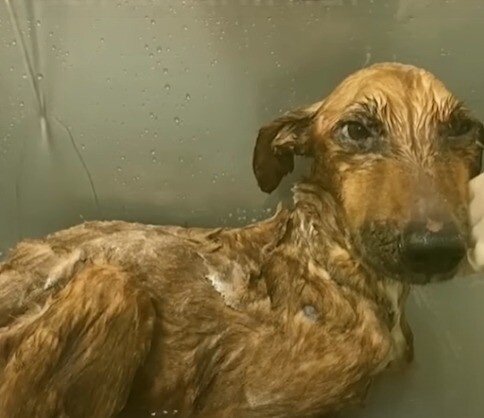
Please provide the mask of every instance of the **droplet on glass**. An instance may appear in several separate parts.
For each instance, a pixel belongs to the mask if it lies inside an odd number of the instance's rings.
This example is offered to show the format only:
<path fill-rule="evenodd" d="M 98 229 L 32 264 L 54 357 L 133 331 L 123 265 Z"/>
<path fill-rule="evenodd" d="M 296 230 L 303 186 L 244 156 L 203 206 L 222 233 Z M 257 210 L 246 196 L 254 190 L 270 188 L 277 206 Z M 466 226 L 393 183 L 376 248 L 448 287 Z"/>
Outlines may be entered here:
<path fill-rule="evenodd" d="M 168 84 L 165 84 L 164 88 L 166 88 L 164 89 L 168 91 L 171 90 L 171 85 L 167 83 Z"/>
<path fill-rule="evenodd" d="M 42 81 L 44 77 L 43 74 L 38 73 L 36 77 L 38 81 Z"/>
<path fill-rule="evenodd" d="M 178 125 L 179 125 L 181 121 L 179 117 L 177 116 L 174 117 L 174 122 Z"/>
<path fill-rule="evenodd" d="M 187 102 L 191 100 L 191 96 L 188 92 L 185 96 L 185 99 Z"/>

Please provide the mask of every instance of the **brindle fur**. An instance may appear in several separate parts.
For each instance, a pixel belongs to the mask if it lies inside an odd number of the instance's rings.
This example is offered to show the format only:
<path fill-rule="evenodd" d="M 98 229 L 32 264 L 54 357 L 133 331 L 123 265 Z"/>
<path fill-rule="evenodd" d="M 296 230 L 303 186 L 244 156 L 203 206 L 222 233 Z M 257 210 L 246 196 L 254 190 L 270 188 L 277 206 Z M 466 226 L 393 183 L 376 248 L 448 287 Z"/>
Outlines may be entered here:
<path fill-rule="evenodd" d="M 206 229 L 118 222 L 88 222 L 38 240 L 22 240 L 0 267 L 0 418 L 88 417 L 96 418 L 174 415 L 185 417 L 313 417 L 338 410 L 349 403 L 362 401 L 373 378 L 387 368 L 405 366 L 413 357 L 412 335 L 403 312 L 409 286 L 392 257 L 393 239 L 408 221 L 437 209 L 444 210 L 467 236 L 467 183 L 474 171 L 479 154 L 475 133 L 453 146 L 442 144 L 442 125 L 463 109 L 440 81 L 426 71 L 399 63 L 377 64 L 350 75 L 323 101 L 288 113 L 260 130 L 254 154 L 254 169 L 260 188 L 270 193 L 293 167 L 293 154 L 314 156 L 310 177 L 294 186 L 294 207 L 287 209 L 280 207 L 271 218 L 242 228 Z M 379 121 L 381 132 L 380 142 L 372 149 L 363 151 L 338 139 L 337 126 L 342 119 L 355 115 Z"/>

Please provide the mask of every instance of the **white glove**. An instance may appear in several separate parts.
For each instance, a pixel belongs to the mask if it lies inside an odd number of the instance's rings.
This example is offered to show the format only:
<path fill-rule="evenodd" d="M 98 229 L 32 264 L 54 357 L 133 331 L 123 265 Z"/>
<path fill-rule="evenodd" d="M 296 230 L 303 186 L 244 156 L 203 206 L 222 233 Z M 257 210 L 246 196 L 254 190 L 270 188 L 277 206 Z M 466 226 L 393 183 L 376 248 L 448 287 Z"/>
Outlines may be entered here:
<path fill-rule="evenodd" d="M 474 241 L 474 248 L 470 250 L 468 256 L 469 262 L 475 271 L 484 270 L 484 173 L 480 174 L 469 182 L 470 196 L 470 205 L 469 210 L 470 222 L 472 230 L 472 237 Z"/>

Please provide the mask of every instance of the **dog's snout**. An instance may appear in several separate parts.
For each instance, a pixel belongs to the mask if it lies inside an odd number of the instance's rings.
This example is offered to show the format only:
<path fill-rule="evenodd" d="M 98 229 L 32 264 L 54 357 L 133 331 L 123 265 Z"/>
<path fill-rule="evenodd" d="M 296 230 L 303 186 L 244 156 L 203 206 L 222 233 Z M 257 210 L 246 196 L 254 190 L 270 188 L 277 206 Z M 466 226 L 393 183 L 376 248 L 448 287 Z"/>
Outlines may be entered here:
<path fill-rule="evenodd" d="M 401 250 L 404 262 L 407 268 L 414 273 L 423 274 L 428 276 L 432 275 L 441 274 L 452 273 L 461 261 L 465 254 L 466 250 L 466 243 L 456 227 L 453 223 L 439 223 L 420 222 L 410 224 L 406 229 L 403 234 L 401 242 Z"/>

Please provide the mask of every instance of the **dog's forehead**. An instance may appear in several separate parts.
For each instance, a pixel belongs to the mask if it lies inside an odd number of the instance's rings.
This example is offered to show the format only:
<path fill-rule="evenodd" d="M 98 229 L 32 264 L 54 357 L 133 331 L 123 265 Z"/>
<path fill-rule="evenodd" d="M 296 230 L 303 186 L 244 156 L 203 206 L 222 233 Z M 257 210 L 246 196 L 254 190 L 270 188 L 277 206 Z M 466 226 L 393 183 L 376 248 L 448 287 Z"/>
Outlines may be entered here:
<path fill-rule="evenodd" d="M 365 103 L 371 103 L 377 113 L 385 112 L 385 118 L 388 112 L 399 114 L 406 119 L 411 114 L 416 121 L 421 117 L 445 120 L 459 102 L 441 81 L 430 72 L 420 68 L 409 65 L 388 63 L 384 63 L 365 68 L 351 74 L 339 84 L 327 98 L 325 102 L 325 109 L 332 108 L 336 111 L 342 112 L 347 109 Z"/>

